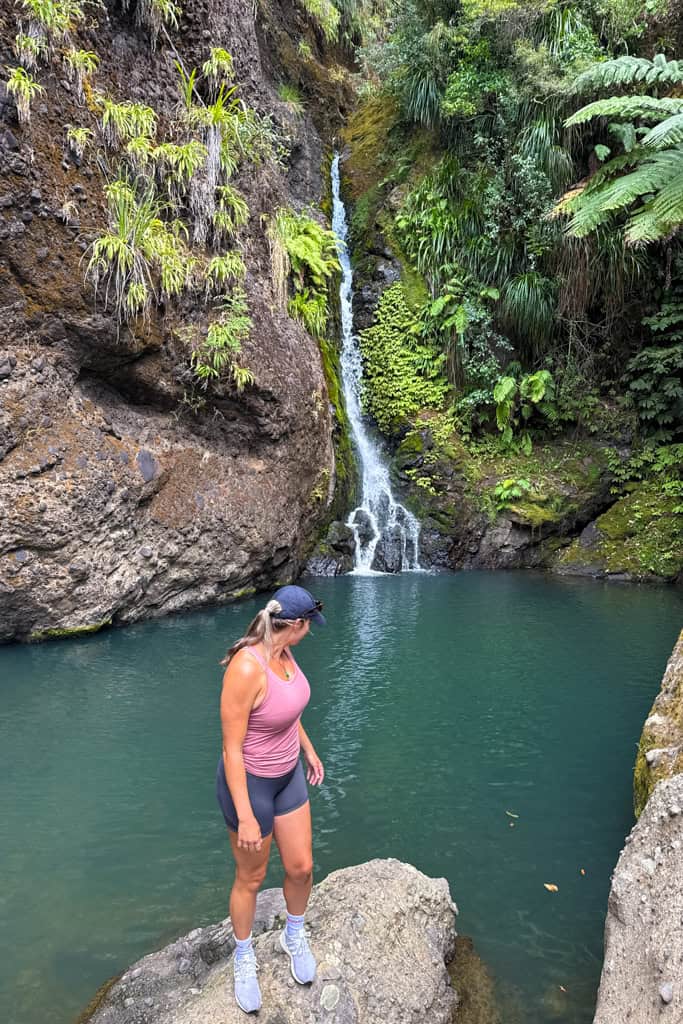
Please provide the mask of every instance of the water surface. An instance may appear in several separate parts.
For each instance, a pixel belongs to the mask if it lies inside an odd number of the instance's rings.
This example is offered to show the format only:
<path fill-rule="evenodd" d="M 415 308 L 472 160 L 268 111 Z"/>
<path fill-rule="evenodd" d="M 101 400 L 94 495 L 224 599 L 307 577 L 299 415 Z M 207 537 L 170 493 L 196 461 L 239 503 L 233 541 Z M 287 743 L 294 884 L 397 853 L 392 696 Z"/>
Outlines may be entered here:
<path fill-rule="evenodd" d="M 517 573 L 474 573 L 449 576 L 348 577 L 309 583 L 324 603 L 329 625 L 298 648 L 314 694 L 303 721 L 326 765 L 326 784 L 313 794 L 316 876 L 378 855 L 406 859 L 430 875 L 447 877 L 460 910 L 459 930 L 471 935 L 495 976 L 506 1007 L 505 1024 L 590 1024 L 599 974 L 609 877 L 631 822 L 631 772 L 639 734 L 683 618 L 682 598 L 674 590 L 627 587 Z M 141 956 L 193 927 L 224 918 L 232 870 L 222 818 L 214 800 L 213 781 L 219 745 L 219 659 L 261 603 L 252 602 L 42 646 L 0 648 L 0 1019 L 7 1024 L 69 1024 L 101 983 Z M 280 865 L 274 855 L 267 884 L 280 884 Z M 543 882 L 559 885 L 557 895 L 546 892 Z"/>

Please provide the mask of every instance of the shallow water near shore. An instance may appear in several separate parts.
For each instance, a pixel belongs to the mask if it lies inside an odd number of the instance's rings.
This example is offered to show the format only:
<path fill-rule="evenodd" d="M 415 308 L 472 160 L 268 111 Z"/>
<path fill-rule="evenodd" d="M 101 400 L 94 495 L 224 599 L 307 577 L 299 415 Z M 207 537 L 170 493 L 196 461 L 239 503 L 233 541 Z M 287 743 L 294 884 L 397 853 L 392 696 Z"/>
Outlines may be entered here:
<path fill-rule="evenodd" d="M 473 573 L 448 576 L 348 577 L 307 583 L 324 602 L 329 625 L 304 642 L 297 653 L 314 691 L 303 721 L 326 766 L 326 782 L 312 793 L 316 875 L 375 857 L 395 856 L 448 881 L 460 911 L 458 930 L 471 936 L 496 980 L 506 1022 L 590 1024 L 601 965 L 602 941 L 610 874 L 631 823 L 631 773 L 639 735 L 683 618 L 680 592 L 522 574 Z M 0 1019 L 7 1024 L 70 1024 L 108 977 L 183 932 L 226 916 L 231 869 L 224 825 L 214 797 L 214 775 L 219 746 L 220 657 L 262 602 L 250 602 L 40 646 L 0 648 L 0 949 Z M 281 883 L 280 863 L 274 854 L 266 885 Z"/>

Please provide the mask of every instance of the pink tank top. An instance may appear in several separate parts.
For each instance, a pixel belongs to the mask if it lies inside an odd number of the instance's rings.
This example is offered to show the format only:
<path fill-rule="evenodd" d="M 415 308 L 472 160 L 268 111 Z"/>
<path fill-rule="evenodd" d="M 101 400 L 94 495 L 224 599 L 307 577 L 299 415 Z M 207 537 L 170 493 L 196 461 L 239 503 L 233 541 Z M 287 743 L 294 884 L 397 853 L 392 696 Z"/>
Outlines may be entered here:
<path fill-rule="evenodd" d="M 248 653 L 257 660 L 265 670 L 267 683 L 266 694 L 261 704 L 250 712 L 247 729 L 242 748 L 244 764 L 247 771 L 255 775 L 271 778 L 285 775 L 296 765 L 300 752 L 299 729 L 300 717 L 310 698 L 310 686 L 304 674 L 289 653 L 296 670 L 290 681 L 283 680 L 270 668 L 261 654 L 248 647 Z"/>

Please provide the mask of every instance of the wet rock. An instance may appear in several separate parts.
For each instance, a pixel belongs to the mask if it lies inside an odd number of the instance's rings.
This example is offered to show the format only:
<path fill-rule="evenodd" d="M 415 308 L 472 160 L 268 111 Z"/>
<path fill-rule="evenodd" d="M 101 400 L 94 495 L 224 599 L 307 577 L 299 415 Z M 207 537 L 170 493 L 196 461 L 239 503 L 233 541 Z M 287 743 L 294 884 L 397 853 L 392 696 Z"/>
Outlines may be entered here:
<path fill-rule="evenodd" d="M 381 535 L 376 547 L 371 568 L 377 571 L 391 573 L 397 573 L 401 571 L 404 540 L 403 530 L 397 523 Z"/>

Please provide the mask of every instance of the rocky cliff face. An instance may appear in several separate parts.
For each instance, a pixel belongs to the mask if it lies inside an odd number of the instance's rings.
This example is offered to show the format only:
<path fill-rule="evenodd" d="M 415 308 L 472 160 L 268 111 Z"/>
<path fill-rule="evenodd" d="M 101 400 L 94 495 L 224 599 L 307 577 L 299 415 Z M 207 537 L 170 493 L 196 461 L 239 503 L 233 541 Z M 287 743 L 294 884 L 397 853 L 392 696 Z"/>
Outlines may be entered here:
<path fill-rule="evenodd" d="M 313 985 L 297 986 L 290 976 L 288 961 L 279 947 L 279 934 L 284 922 L 285 908 L 281 890 L 268 890 L 258 896 L 254 935 L 263 1005 L 258 1018 L 274 1024 L 399 1024 L 451 1024 L 459 998 L 451 986 L 446 966 L 455 953 L 455 908 L 444 879 L 432 880 L 411 866 L 391 859 L 379 860 L 334 872 L 313 889 L 307 917 L 311 946 L 319 965 Z M 83 1019 L 93 1024 L 196 1024 L 208 1021 L 241 1022 L 246 1018 L 233 1000 L 231 960 L 235 945 L 230 921 L 195 931 L 134 965 L 96 1000 L 94 1008 Z"/>
<path fill-rule="evenodd" d="M 18 124 L 14 99 L 0 91 L 0 640 L 26 639 L 123 622 L 234 596 L 292 578 L 334 493 L 335 475 L 330 404 L 317 344 L 275 299 L 264 220 L 278 207 L 319 201 L 324 192 L 322 141 L 314 120 L 278 100 L 273 75 L 289 80 L 297 70 L 278 68 L 279 55 L 296 53 L 296 38 L 310 38 L 308 64 L 328 86 L 313 108 L 320 131 L 331 131 L 345 100 L 343 81 L 325 79 L 321 40 L 297 7 L 256 5 L 246 0 L 199 0 L 185 4 L 178 30 L 162 33 L 153 51 L 148 33 L 135 25 L 134 12 L 112 1 L 91 9 L 71 33 L 71 45 L 100 56 L 92 87 L 117 99 L 152 104 L 162 126 L 172 121 L 178 100 L 177 60 L 187 69 L 203 64 L 210 46 L 230 51 L 241 98 L 262 115 L 269 114 L 287 152 L 280 161 L 243 165 L 232 180 L 248 203 L 250 217 L 239 238 L 247 273 L 244 283 L 253 328 L 239 358 L 254 380 L 241 390 L 226 380 L 204 392 L 193 379 L 185 330 L 206 324 L 206 304 L 202 292 L 153 306 L 149 320 L 117 324 L 112 308 L 83 281 L 90 246 L 105 222 L 103 188 L 109 169 L 97 149 L 98 117 L 89 92 L 81 103 L 56 50 L 34 75 L 46 91 L 32 102 L 30 124 Z M 17 8 L 8 0 L 0 0 L 0 64 L 17 64 L 10 47 L 18 28 Z M 83 157 L 76 156 L 65 142 L 66 125 L 89 126 L 96 142 Z"/>
<path fill-rule="evenodd" d="M 677 1023 L 683 1020 L 683 806 L 682 736 L 683 706 L 683 636 L 682 632 L 665 671 L 661 689 L 643 729 L 634 779 L 634 798 L 639 820 L 627 839 L 612 878 L 605 932 L 604 962 L 594 1024 L 623 1024 L 626 1020 L 640 1024 Z"/>

